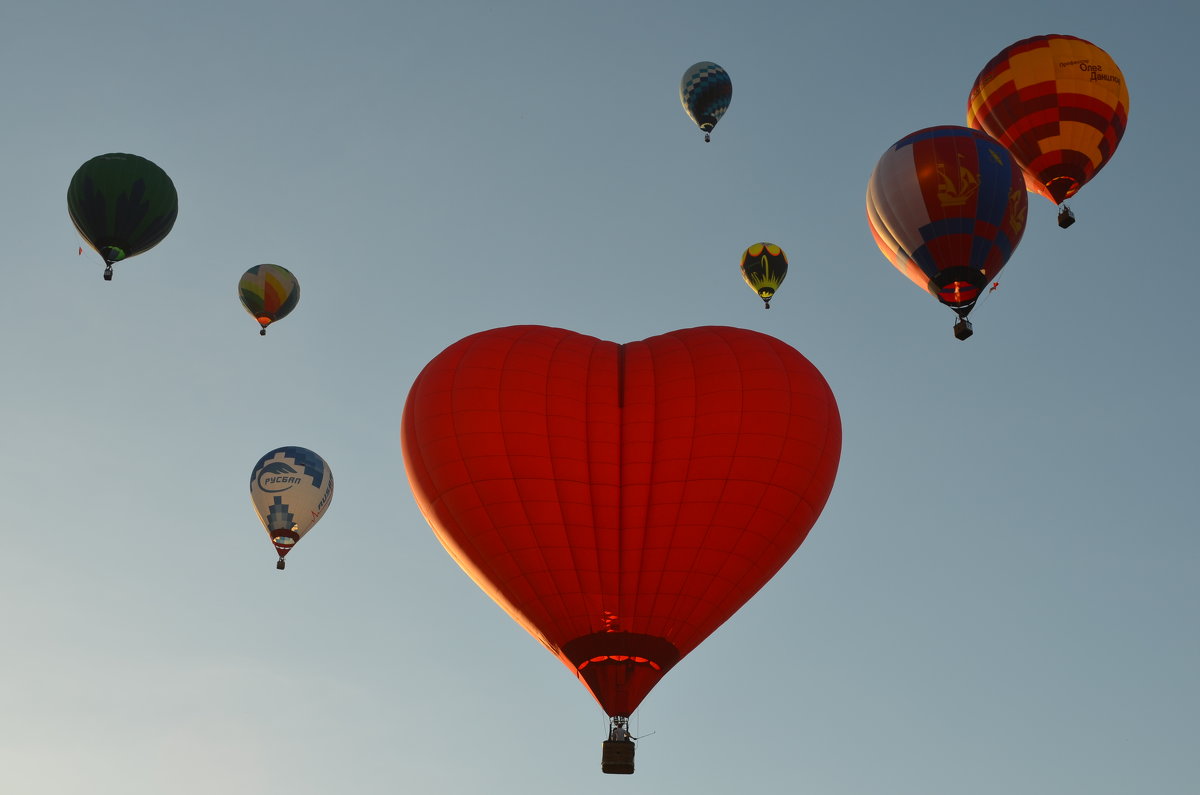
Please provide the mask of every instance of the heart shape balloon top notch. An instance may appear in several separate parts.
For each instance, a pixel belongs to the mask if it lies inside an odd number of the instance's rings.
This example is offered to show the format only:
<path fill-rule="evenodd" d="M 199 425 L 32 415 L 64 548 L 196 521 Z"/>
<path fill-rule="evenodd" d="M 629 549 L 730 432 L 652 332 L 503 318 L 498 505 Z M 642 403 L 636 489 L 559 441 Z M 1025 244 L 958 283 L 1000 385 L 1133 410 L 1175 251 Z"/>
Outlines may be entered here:
<path fill-rule="evenodd" d="M 669 669 L 727 620 L 781 568 L 809 533 L 831 491 L 840 457 L 841 427 L 835 398 L 820 372 L 796 350 L 769 335 L 726 326 L 683 329 L 637 342 L 616 344 L 555 327 L 515 326 L 474 334 L 447 348 L 425 367 L 410 390 L 402 421 L 401 442 L 408 478 L 421 510 L 447 551 L 485 592 L 574 671 L 610 716 L 628 716 Z"/>

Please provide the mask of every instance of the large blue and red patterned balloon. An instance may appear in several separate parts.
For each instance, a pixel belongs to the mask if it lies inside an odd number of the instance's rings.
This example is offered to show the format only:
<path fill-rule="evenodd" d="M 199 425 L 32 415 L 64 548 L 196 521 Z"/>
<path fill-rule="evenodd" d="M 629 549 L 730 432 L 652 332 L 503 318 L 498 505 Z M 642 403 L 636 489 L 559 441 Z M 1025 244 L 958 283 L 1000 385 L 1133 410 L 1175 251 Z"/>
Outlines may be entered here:
<path fill-rule="evenodd" d="M 1024 234 L 1028 203 L 1022 171 L 1006 148 L 983 132 L 959 126 L 939 126 L 919 130 L 899 140 L 883 154 L 870 177 L 866 200 L 867 217 L 874 239 L 885 257 L 908 278 L 955 311 L 964 321 L 987 285 L 1003 268 Z"/>

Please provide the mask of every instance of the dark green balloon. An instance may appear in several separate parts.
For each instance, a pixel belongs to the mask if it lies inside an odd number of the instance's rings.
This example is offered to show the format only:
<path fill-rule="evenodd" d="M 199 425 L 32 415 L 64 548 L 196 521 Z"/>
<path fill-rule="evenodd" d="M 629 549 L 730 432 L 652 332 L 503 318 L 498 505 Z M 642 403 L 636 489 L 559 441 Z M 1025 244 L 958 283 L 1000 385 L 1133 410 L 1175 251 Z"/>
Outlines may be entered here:
<path fill-rule="evenodd" d="M 147 251 L 162 241 L 174 225 L 178 211 L 178 198 L 174 184 L 166 173 L 150 160 L 131 154 L 112 153 L 94 157 L 81 166 L 72 178 L 67 195 L 68 212 L 78 232 L 104 259 L 109 268 L 105 278 L 111 278 L 111 264 Z"/>

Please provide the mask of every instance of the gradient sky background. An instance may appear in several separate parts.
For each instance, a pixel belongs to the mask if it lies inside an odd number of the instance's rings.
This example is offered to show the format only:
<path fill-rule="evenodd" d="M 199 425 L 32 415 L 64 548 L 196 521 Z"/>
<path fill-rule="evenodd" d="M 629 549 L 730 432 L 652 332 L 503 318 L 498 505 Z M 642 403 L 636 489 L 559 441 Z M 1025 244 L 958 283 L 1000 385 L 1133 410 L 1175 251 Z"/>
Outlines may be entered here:
<path fill-rule="evenodd" d="M 16 795 L 396 793 L 800 792 L 839 795 L 1188 792 L 1200 777 L 1197 488 L 1197 364 L 1194 313 L 1173 299 L 1193 286 L 1199 6 L 1193 2 L 559 2 L 487 3 L 47 2 L 8 6 L 0 30 L 6 158 L 0 202 L 4 239 L 0 588 L 0 791 Z M 559 326 L 621 343 L 700 324 L 736 325 L 778 336 L 812 359 L 838 395 L 845 433 L 841 471 L 828 506 L 804 547 L 766 588 L 662 681 L 631 721 L 640 741 L 634 777 L 603 776 L 598 769 L 606 716 L 563 666 L 480 593 L 437 543 L 409 493 L 398 444 L 401 405 L 417 372 L 447 345 L 478 330 L 526 322 Z M 967 92 L 980 67 L 1012 41 L 1047 32 L 1079 35 L 1109 50 L 1131 86 L 1130 127 L 1112 163 L 1071 202 L 1079 223 L 1060 231 L 1050 202 L 1031 195 L 1028 231 L 964 343 L 952 338 L 953 314 L 899 275 L 875 249 L 864 214 L 866 182 L 881 152 L 911 130 L 963 122 Z M 164 167 L 180 191 L 180 218 L 165 242 L 102 279 L 100 257 L 80 245 L 65 208 L 66 185 L 81 162 L 110 151 L 139 153 Z M 281 572 L 246 493 L 251 467 L 265 451 L 290 443 L 312 448 L 330 463 L 338 486 L 330 510 Z M 263 338 L 235 295 L 241 272 L 264 261 L 289 267 L 303 283 L 299 308 Z M 735 83 L 731 108 L 706 146 L 676 98 L 683 69 L 700 59 L 722 63 Z M 740 252 L 761 239 L 784 246 L 792 268 L 769 313 L 739 277 Z"/>

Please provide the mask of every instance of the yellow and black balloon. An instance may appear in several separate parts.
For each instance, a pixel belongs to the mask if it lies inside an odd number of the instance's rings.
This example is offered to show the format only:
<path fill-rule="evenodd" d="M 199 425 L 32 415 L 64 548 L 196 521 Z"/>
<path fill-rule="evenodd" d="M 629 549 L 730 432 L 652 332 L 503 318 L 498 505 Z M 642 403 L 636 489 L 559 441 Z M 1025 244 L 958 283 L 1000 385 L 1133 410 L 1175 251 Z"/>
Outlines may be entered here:
<path fill-rule="evenodd" d="M 260 334 L 265 336 L 267 326 L 287 316 L 297 305 L 300 295 L 298 280 L 290 271 L 278 265 L 272 264 L 260 264 L 252 267 L 245 272 L 239 281 L 239 297 L 246 310 L 257 320 L 261 327 Z"/>
<path fill-rule="evenodd" d="M 788 268 L 788 262 L 785 253 L 779 246 L 772 243 L 760 242 L 752 245 L 746 249 L 741 258 L 741 271 L 744 280 L 764 302 L 764 308 L 769 309 L 771 300 L 786 276 Z"/>

